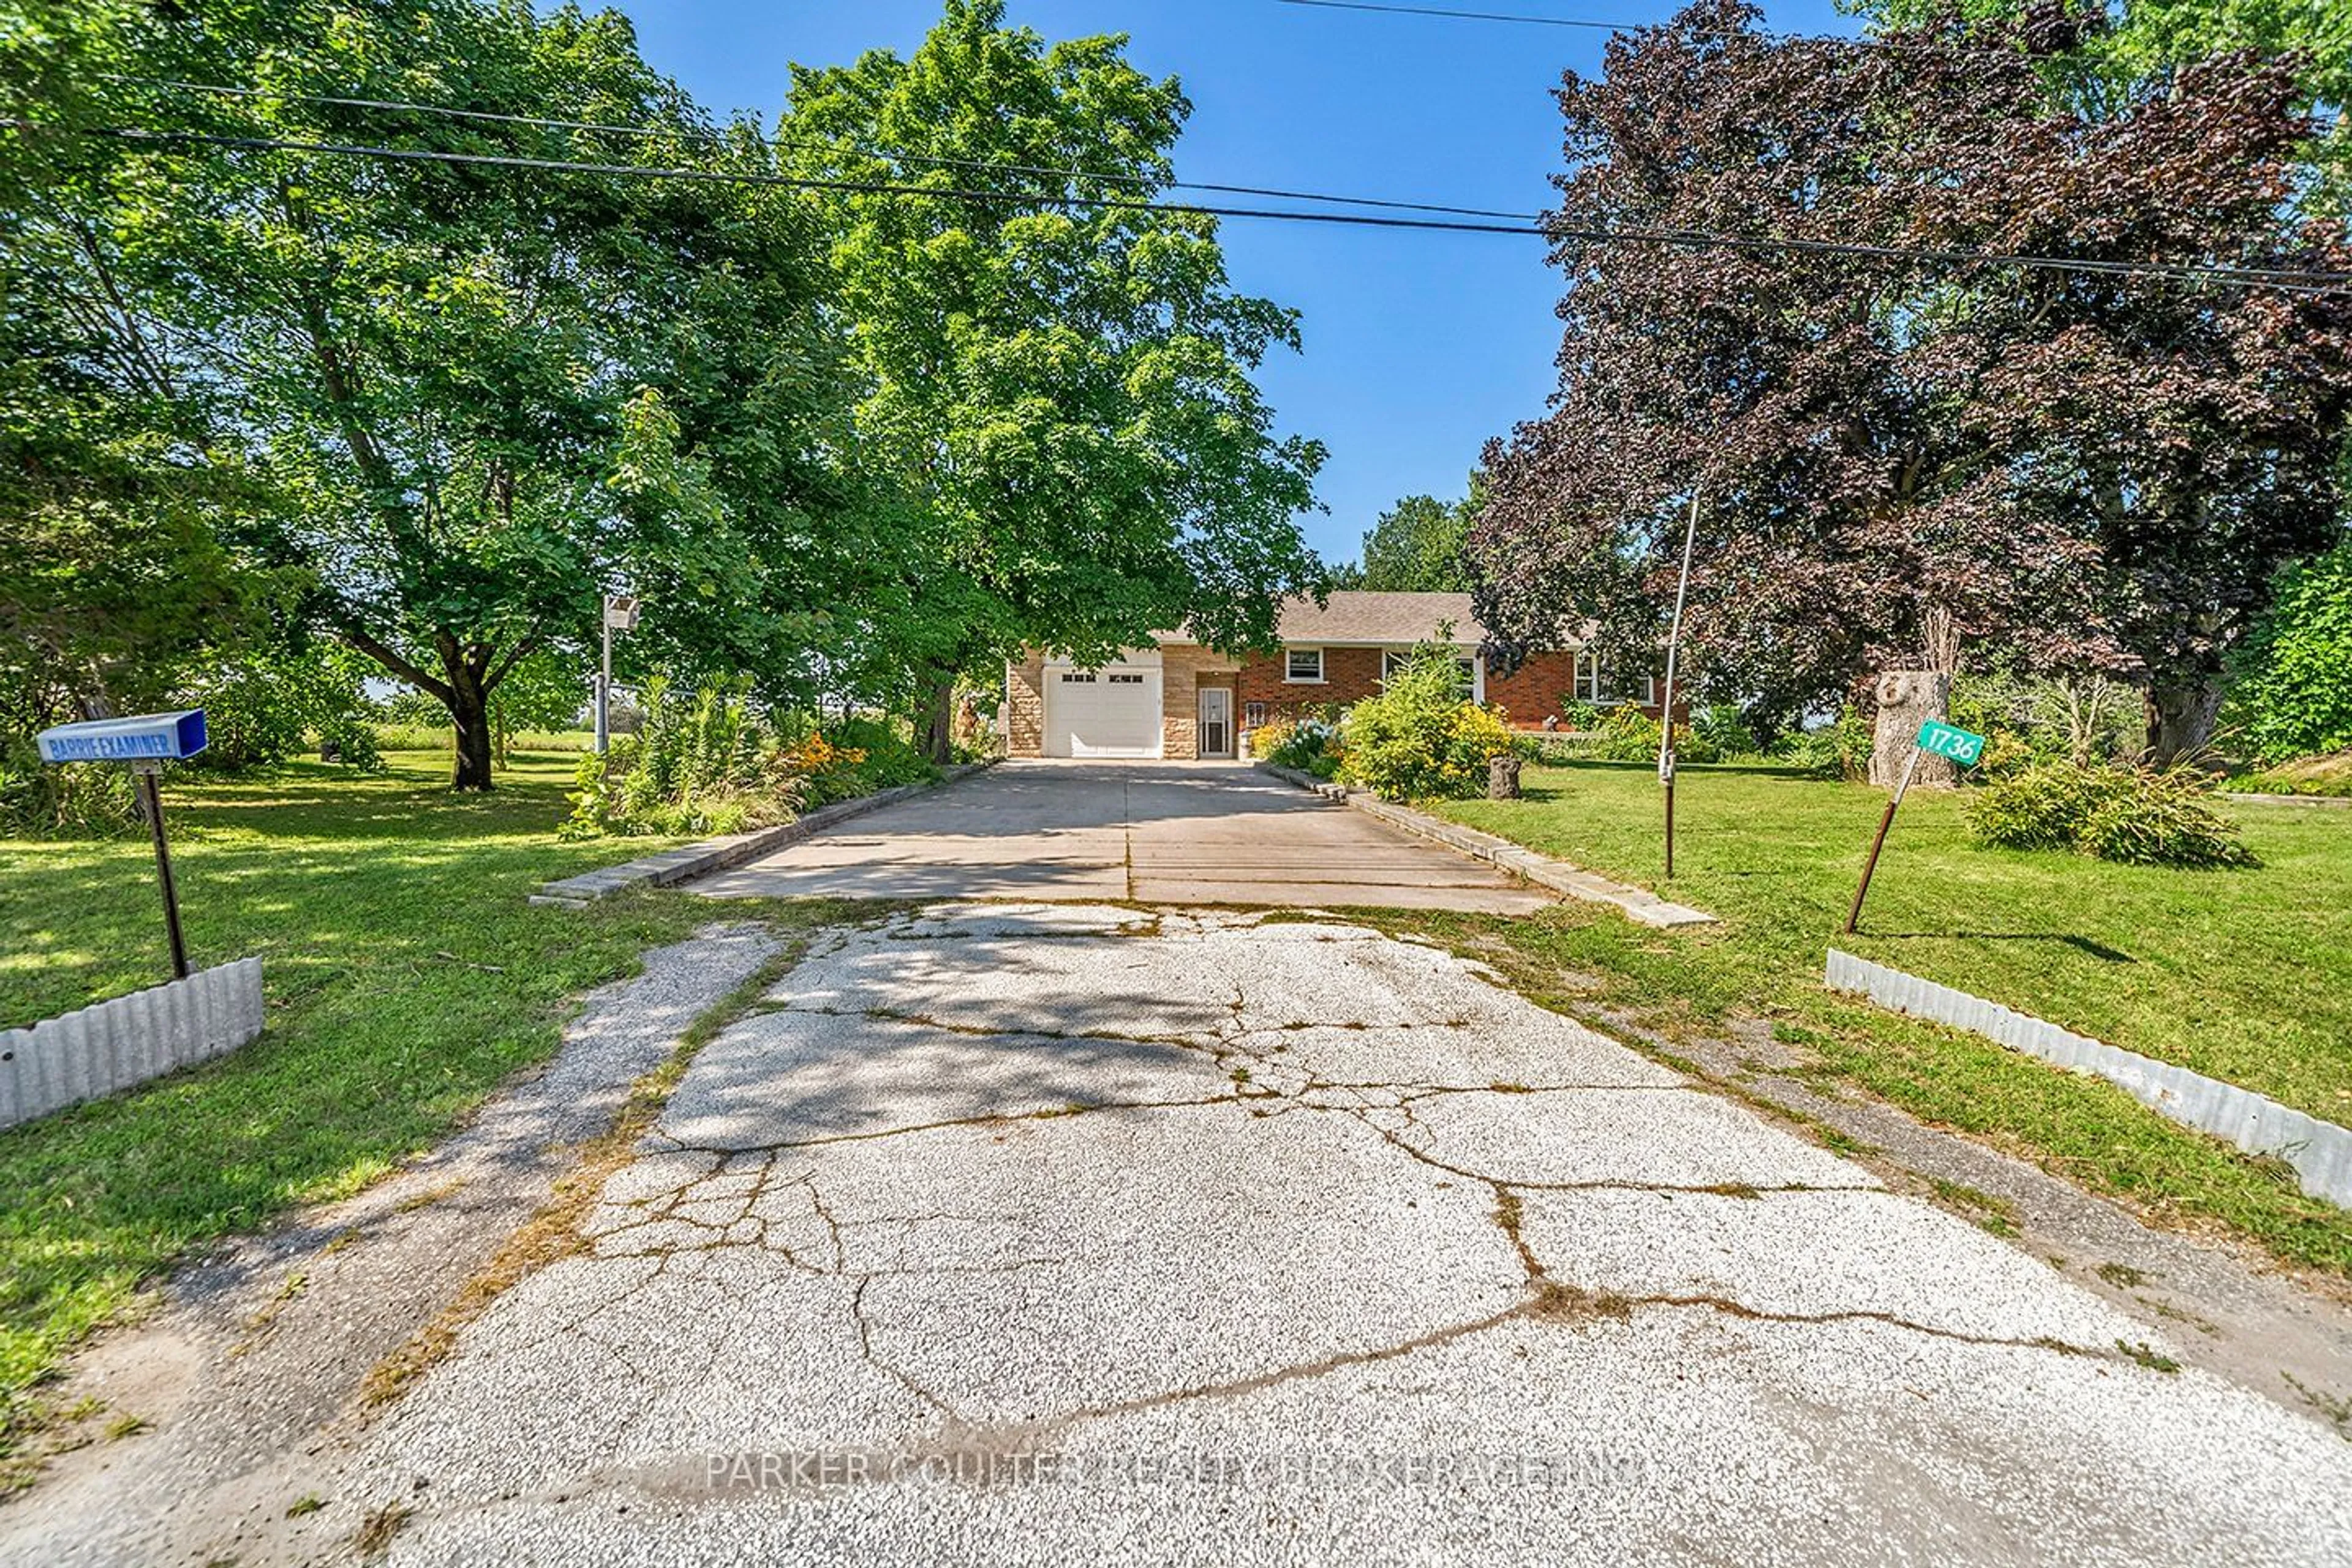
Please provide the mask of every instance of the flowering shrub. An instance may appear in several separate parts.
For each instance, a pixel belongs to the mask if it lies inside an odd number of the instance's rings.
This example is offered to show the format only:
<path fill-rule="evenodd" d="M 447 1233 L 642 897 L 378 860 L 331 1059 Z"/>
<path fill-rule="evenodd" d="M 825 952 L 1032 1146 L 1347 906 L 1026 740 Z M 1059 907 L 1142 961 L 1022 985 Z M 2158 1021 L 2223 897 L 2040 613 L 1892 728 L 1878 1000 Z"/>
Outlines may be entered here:
<path fill-rule="evenodd" d="M 1462 699 L 1456 653 L 1448 646 L 1423 645 L 1388 679 L 1381 693 L 1353 705 L 1345 721 L 1339 776 L 1388 799 L 1463 798 L 1485 794 L 1491 760 L 1513 752 L 1513 737 L 1496 710 Z"/>
<path fill-rule="evenodd" d="M 575 775 L 574 811 L 563 826 L 564 836 L 719 836 L 786 822 L 813 806 L 871 793 L 887 785 L 936 776 L 936 770 L 888 725 L 868 720 L 844 725 L 834 740 L 814 730 L 788 743 L 772 721 L 754 709 L 745 682 L 718 683 L 684 697 L 656 680 L 644 692 L 644 721 L 638 734 L 615 737 L 608 755 L 584 754 Z"/>

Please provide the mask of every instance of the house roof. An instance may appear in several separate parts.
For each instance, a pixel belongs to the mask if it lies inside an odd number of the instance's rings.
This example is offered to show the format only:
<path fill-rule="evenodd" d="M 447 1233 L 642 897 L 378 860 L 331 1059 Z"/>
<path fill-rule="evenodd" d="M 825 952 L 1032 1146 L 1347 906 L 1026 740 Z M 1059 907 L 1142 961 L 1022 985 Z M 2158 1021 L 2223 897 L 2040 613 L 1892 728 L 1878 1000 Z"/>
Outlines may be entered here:
<path fill-rule="evenodd" d="M 1474 616 L 1469 593 L 1334 591 L 1321 608 L 1311 598 L 1291 597 L 1281 607 L 1277 624 L 1280 639 L 1286 644 L 1341 643 L 1406 644 L 1442 640 L 1474 648 L 1485 641 L 1486 631 Z"/>
<path fill-rule="evenodd" d="M 1438 639 L 1441 626 L 1450 624 L 1452 643 L 1472 648 L 1485 641 L 1485 630 L 1473 615 L 1469 593 L 1334 591 L 1321 608 L 1308 596 L 1287 597 L 1278 610 L 1276 637 L 1283 644 L 1411 645 Z M 1195 640 L 1190 631 L 1157 634 L 1156 642 L 1182 644 Z"/>
<path fill-rule="evenodd" d="M 1277 613 L 1277 640 L 1284 645 L 1338 645 L 1407 646 L 1440 639 L 1441 628 L 1451 625 L 1450 642 L 1464 648 L 1476 648 L 1486 641 L 1486 631 L 1472 612 L 1472 595 L 1465 592 L 1382 592 L 1351 590 L 1331 592 L 1321 608 L 1309 596 L 1286 597 Z M 1564 634 L 1558 646 L 1574 649 L 1589 639 L 1593 629 L 1588 621 L 1573 634 Z M 1190 630 L 1155 634 L 1156 643 L 1189 644 L 1195 640 Z"/>

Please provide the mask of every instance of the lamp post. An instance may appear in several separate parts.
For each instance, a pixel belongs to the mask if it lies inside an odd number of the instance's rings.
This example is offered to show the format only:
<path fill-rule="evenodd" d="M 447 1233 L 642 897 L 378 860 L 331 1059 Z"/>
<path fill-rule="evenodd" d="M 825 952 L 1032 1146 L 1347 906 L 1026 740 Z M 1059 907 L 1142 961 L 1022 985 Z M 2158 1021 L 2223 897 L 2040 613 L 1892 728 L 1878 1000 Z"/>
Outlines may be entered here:
<path fill-rule="evenodd" d="M 603 600 L 601 665 L 596 684 L 594 710 L 594 751 L 600 755 L 606 753 L 609 747 L 609 701 L 612 680 L 612 650 L 614 631 L 631 631 L 639 618 L 641 602 L 634 596 L 608 595 Z"/>

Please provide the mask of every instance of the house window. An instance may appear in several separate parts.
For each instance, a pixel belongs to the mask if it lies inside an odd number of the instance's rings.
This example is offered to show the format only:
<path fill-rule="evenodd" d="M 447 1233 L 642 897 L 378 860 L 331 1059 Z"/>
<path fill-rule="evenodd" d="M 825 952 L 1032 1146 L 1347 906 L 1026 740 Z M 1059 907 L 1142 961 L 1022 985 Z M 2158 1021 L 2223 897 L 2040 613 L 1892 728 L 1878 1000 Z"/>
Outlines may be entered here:
<path fill-rule="evenodd" d="M 1655 677 L 1643 676 L 1638 691 L 1604 669 L 1597 655 L 1590 651 L 1580 651 L 1576 655 L 1574 696 L 1580 700 L 1598 706 L 1631 703 L 1654 707 L 1656 700 Z"/>
<path fill-rule="evenodd" d="M 1115 673 L 1108 676 L 1108 681 L 1112 684 L 1123 684 L 1140 685 L 1144 683 L 1145 679 L 1143 675 L 1131 673 Z"/>
<path fill-rule="evenodd" d="M 1294 647 L 1286 650 L 1286 680 L 1294 683 L 1321 683 L 1324 679 L 1324 653 L 1320 647 Z"/>
<path fill-rule="evenodd" d="M 1266 721 L 1267 706 L 1263 700 L 1244 703 L 1244 726 L 1254 728 L 1264 725 Z"/>
<path fill-rule="evenodd" d="M 1478 689 L 1476 660 L 1469 656 L 1455 660 L 1459 677 L 1459 691 L 1465 701 L 1473 700 Z M 1381 659 L 1381 678 L 1384 683 L 1409 661 L 1410 650 L 1384 649 Z"/>
<path fill-rule="evenodd" d="M 1065 672 L 1059 677 L 1062 682 L 1071 684 L 1091 684 L 1097 680 L 1097 675 L 1091 672 Z"/>

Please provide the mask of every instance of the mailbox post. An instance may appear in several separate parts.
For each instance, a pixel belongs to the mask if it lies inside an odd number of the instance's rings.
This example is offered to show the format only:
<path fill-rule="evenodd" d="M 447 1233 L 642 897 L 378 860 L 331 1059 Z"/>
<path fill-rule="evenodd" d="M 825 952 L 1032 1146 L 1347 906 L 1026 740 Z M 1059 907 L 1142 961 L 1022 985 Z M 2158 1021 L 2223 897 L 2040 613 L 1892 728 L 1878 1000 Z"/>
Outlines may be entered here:
<path fill-rule="evenodd" d="M 121 762 L 128 764 L 135 775 L 156 858 L 173 977 L 186 979 L 189 969 L 162 808 L 158 781 L 163 762 L 192 758 L 207 746 L 205 715 L 200 709 L 60 725 L 40 732 L 37 739 L 42 761 L 50 764 L 81 762 Z"/>

